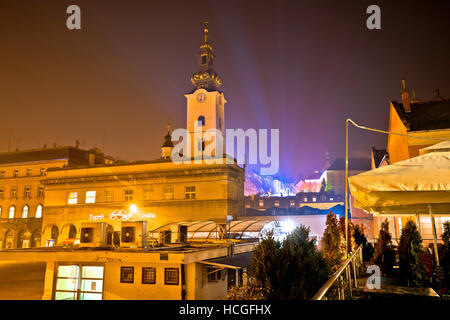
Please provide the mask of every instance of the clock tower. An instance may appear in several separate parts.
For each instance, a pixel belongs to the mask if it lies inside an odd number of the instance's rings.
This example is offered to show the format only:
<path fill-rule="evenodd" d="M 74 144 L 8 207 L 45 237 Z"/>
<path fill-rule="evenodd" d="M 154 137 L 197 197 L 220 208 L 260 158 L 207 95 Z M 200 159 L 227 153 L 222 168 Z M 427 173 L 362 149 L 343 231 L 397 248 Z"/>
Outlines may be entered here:
<path fill-rule="evenodd" d="M 213 69 L 213 61 L 215 57 L 210 43 L 208 37 L 208 27 L 206 21 L 203 27 L 204 37 L 202 45 L 201 43 L 198 59 L 199 67 L 198 71 L 191 76 L 191 81 L 194 86 L 193 92 L 185 95 L 187 102 L 187 123 L 186 128 L 191 138 L 191 157 L 195 154 L 202 154 L 205 149 L 213 147 L 212 155 L 216 154 L 215 134 L 209 141 L 204 141 L 198 138 L 203 136 L 206 131 L 210 129 L 216 129 L 221 133 L 223 138 L 225 138 L 225 127 L 224 106 L 226 102 L 223 93 L 218 90 L 223 81 Z M 222 153 L 224 153 L 225 148 L 223 140 Z M 214 146 L 209 145 L 214 144 Z"/>

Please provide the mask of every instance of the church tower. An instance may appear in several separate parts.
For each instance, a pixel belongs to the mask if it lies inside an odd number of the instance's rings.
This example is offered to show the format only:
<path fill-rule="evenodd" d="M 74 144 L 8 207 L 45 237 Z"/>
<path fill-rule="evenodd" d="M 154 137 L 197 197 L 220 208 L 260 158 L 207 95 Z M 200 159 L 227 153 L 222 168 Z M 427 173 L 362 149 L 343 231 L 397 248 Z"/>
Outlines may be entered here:
<path fill-rule="evenodd" d="M 199 67 L 198 71 L 191 76 L 191 81 L 194 86 L 193 92 L 185 95 L 187 102 L 187 122 L 186 127 L 191 137 L 191 156 L 193 157 L 194 153 L 203 155 L 203 151 L 211 144 L 214 144 L 213 149 L 217 150 L 215 143 L 216 139 L 214 135 L 210 141 L 203 142 L 195 137 L 203 136 L 206 131 L 210 129 L 216 129 L 221 132 L 223 138 L 225 138 L 225 125 L 224 106 L 226 102 L 223 93 L 218 90 L 222 84 L 222 80 L 213 69 L 214 53 L 208 37 L 208 25 L 206 21 L 203 26 L 203 42 L 200 46 L 198 61 Z M 224 153 L 225 143 L 223 141 L 222 152 Z M 216 151 L 211 153 L 215 155 Z"/>

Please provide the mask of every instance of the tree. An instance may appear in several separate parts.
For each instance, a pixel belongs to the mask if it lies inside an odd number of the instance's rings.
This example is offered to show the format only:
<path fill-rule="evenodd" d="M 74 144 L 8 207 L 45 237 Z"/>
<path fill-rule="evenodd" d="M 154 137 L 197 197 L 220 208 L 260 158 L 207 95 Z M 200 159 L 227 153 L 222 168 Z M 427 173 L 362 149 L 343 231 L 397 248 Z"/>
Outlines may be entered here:
<path fill-rule="evenodd" d="M 443 227 L 443 231 L 442 238 L 444 243 L 443 247 L 442 266 L 444 268 L 445 280 L 445 286 L 447 290 L 450 290 L 450 221 L 448 221 L 444 223 Z"/>
<path fill-rule="evenodd" d="M 368 242 L 366 237 L 364 233 L 364 226 L 362 225 L 355 225 L 354 228 L 354 234 L 353 232 L 355 243 L 358 247 L 362 244 L 362 249 L 363 261 L 370 261 L 373 257 L 374 253 L 374 249 L 371 243 Z"/>
<path fill-rule="evenodd" d="M 400 270 L 400 275 L 406 282 L 408 286 L 419 287 L 426 286 L 429 282 L 429 280 L 424 266 L 420 259 L 420 256 L 423 250 L 422 245 L 422 239 L 415 223 L 410 219 L 402 230 L 399 246 Z"/>
<path fill-rule="evenodd" d="M 382 272 L 387 275 L 392 275 L 392 271 L 395 259 L 393 247 L 392 246 L 391 235 L 389 232 L 389 223 L 387 219 L 381 224 L 381 230 L 380 228 L 378 239 L 375 246 L 375 253 L 374 264 L 379 265 Z"/>
<path fill-rule="evenodd" d="M 281 300 L 291 299 L 302 300 L 311 298 L 329 278 L 329 268 L 327 262 L 323 257 L 316 247 L 313 240 L 309 240 L 309 228 L 302 226 L 297 228 L 281 242 L 275 239 L 272 233 L 268 233 L 262 240 L 255 249 L 249 270 L 250 288 L 259 288 L 256 290 L 252 289 L 266 299 Z"/>
<path fill-rule="evenodd" d="M 326 221 L 326 228 L 324 231 L 322 242 L 322 252 L 324 256 L 328 261 L 332 271 L 336 271 L 339 267 L 342 262 L 345 255 L 345 245 L 343 245 L 343 241 L 341 233 L 339 229 L 338 222 L 335 214 L 330 211 L 327 216 Z"/>
<path fill-rule="evenodd" d="M 356 248 L 356 244 L 353 237 L 354 232 L 354 228 L 353 224 L 349 219 L 348 222 L 347 226 L 348 232 L 348 240 L 347 249 L 345 247 L 345 217 L 340 217 L 339 220 L 339 228 L 342 236 L 343 242 L 343 250 L 347 250 L 345 253 L 350 252 L 355 248 Z"/>

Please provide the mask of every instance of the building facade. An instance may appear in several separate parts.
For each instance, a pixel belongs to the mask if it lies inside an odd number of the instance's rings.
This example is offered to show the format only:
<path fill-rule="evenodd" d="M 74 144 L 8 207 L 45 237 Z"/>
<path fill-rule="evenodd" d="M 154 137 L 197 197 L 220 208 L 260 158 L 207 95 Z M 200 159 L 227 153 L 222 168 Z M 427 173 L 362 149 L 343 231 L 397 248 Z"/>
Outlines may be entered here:
<path fill-rule="evenodd" d="M 112 158 L 103 156 L 98 150 L 82 150 L 76 147 L 56 147 L 48 149 L 47 148 L 1 153 L 0 158 L 0 249 L 36 247 L 40 246 L 45 196 L 45 186 L 41 183 L 46 177 L 47 171 L 52 168 L 67 168 L 78 165 L 113 162 Z"/>

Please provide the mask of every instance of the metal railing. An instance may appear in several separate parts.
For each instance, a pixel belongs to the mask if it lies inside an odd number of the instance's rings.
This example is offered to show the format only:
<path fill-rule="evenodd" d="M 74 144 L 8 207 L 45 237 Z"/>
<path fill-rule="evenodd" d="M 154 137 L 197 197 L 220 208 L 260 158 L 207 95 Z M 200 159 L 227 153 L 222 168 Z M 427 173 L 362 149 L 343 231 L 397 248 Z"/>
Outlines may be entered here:
<path fill-rule="evenodd" d="M 352 296 L 352 283 L 354 283 L 354 287 L 357 288 L 357 264 L 358 262 L 362 263 L 362 245 L 360 245 L 344 263 L 340 267 L 331 277 L 319 290 L 314 296 L 311 300 L 322 300 L 322 299 L 333 285 L 335 282 L 339 280 L 338 287 L 338 300 L 345 300 L 345 285 L 340 285 L 345 282 L 343 280 L 343 273 L 345 270 L 345 276 L 347 279 L 347 283 L 349 291 L 350 299 Z M 351 274 L 351 266 L 353 269 L 353 280 Z"/>

